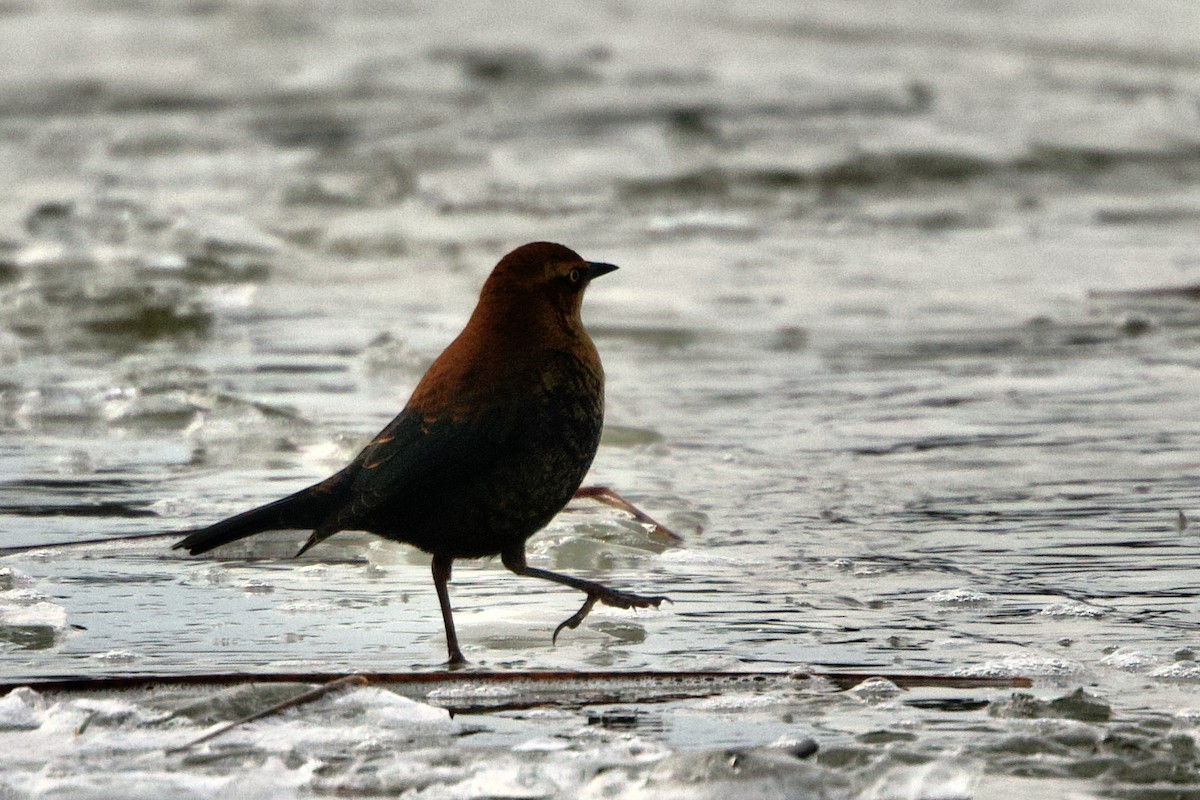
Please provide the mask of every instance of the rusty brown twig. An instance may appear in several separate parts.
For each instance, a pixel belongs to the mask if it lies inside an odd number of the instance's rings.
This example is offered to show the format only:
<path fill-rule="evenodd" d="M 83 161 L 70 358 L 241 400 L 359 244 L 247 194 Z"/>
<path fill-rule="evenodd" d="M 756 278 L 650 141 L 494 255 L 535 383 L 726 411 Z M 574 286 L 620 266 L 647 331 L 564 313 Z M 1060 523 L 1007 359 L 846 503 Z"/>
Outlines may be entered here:
<path fill-rule="evenodd" d="M 122 543 L 160 539 L 166 540 L 180 538 L 185 533 L 176 531 L 166 532 L 160 532 L 134 534 L 69 541 L 50 542 L 41 544 L 0 547 L 0 557 L 39 551 L 93 546 L 118 545 Z"/>
<path fill-rule="evenodd" d="M 439 690 L 432 701 L 455 713 L 474 713 L 552 704 L 575 707 L 605 702 L 664 702 L 681 698 L 714 696 L 726 691 L 758 690 L 793 685 L 806 681 L 824 681 L 840 690 L 849 689 L 870 678 L 885 678 L 903 689 L 924 688 L 968 689 L 985 688 L 1029 688 L 1033 681 L 1024 677 L 995 677 L 854 671 L 821 672 L 773 671 L 739 672 L 717 671 L 542 671 L 508 672 L 458 670 L 448 671 L 349 674 L 326 672 L 253 674 L 241 673 L 176 674 L 135 676 L 129 675 L 50 679 L 0 683 L 0 695 L 22 685 L 42 692 L 136 690 L 167 686 L 231 686 L 258 683 L 303 683 L 339 686 L 338 680 L 384 685 L 401 694 L 429 702 L 430 693 Z M 505 686 L 512 690 L 503 697 L 479 696 L 470 690 L 473 685 Z"/>
<path fill-rule="evenodd" d="M 649 527 L 652 534 L 658 535 L 674 543 L 683 541 L 682 537 L 676 534 L 625 499 L 619 493 L 607 486 L 589 486 L 579 488 L 575 494 L 575 498 L 582 498 L 591 499 L 618 509 L 630 514 L 636 521 Z"/>

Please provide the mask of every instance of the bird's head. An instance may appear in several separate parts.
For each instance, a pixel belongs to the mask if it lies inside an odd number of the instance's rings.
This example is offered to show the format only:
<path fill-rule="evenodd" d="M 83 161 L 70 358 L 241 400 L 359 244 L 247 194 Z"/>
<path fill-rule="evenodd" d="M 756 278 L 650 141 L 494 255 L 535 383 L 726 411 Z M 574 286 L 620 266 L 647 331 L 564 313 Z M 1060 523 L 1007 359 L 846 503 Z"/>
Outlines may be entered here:
<path fill-rule="evenodd" d="M 534 242 L 517 248 L 502 258 L 486 281 L 480 296 L 480 308 L 494 305 L 505 313 L 528 317 L 541 314 L 559 315 L 570 324 L 578 323 L 584 291 L 592 279 L 616 270 L 616 266 L 607 263 L 587 261 L 566 246 L 548 242 Z"/>

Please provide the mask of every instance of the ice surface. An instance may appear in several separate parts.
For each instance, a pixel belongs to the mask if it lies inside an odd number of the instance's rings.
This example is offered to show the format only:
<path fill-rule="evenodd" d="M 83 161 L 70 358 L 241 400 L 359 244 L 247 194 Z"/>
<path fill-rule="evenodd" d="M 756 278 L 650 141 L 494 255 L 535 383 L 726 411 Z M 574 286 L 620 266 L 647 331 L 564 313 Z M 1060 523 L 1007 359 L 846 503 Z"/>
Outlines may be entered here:
<path fill-rule="evenodd" d="M 20 730 L 35 729 L 41 725 L 44 706 L 41 698 L 34 692 L 27 688 L 19 688 L 10 692 L 0 699 L 0 730 Z"/>
<path fill-rule="evenodd" d="M 349 689 L 168 757 L 163 750 L 310 688 L 296 685 L 69 693 L 19 689 L 0 698 L 0 797 L 912 797 L 1041 798 L 1188 796 L 1200 783 L 1195 747 L 1196 551 L 1196 454 L 1200 449 L 1197 7 L 1176 1 L 992 3 L 756 0 L 727 6 L 684 0 L 611 4 L 379 3 L 73 3 L 21 0 L 0 8 L 0 547 L 193 528 L 294 491 L 339 469 L 402 405 L 425 367 L 460 329 L 495 258 L 524 240 L 553 239 L 623 268 L 590 290 L 583 315 L 605 361 L 607 432 L 588 482 L 613 486 L 686 538 L 669 547 L 612 509 L 579 502 L 530 542 L 530 563 L 674 601 L 654 614 L 604 609 L 551 645 L 552 630 L 583 601 L 574 590 L 511 576 L 498 562 L 457 560 L 450 592 L 470 670 L 846 670 L 878 680 L 841 693 L 828 681 L 563 682 L 559 687 L 444 685 L 431 693 Z M 426 553 L 344 532 L 295 562 L 300 531 L 265 535 L 192 560 L 160 540 L 11 556 L 0 569 L 0 674 L 15 684 L 47 677 L 287 670 L 425 672 L 443 667 L 444 639 Z M 1032 688 L 894 687 L 909 673 L 1033 677 Z"/>

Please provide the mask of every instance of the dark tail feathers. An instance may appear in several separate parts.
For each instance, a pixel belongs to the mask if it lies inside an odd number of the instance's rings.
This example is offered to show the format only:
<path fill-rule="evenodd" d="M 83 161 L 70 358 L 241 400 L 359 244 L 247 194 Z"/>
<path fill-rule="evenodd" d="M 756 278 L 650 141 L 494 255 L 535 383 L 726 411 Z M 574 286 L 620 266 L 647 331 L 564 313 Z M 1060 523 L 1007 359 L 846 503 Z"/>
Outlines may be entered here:
<path fill-rule="evenodd" d="M 339 498 L 334 478 L 281 499 L 223 520 L 203 529 L 196 530 L 174 545 L 172 549 L 185 549 L 193 556 L 258 533 L 270 530 L 313 529 L 319 526 L 337 506 Z"/>

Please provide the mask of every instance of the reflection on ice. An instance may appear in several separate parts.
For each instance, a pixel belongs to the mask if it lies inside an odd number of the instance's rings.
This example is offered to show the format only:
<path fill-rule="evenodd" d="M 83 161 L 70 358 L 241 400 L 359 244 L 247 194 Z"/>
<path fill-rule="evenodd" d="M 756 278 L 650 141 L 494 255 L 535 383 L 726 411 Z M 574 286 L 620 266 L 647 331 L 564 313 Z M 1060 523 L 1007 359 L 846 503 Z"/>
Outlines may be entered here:
<path fill-rule="evenodd" d="M 67 610 L 33 587 L 36 583 L 29 575 L 10 567 L 2 567 L 0 571 L 0 647 L 7 646 L 30 650 L 44 650 L 55 647 L 67 634 Z"/>

